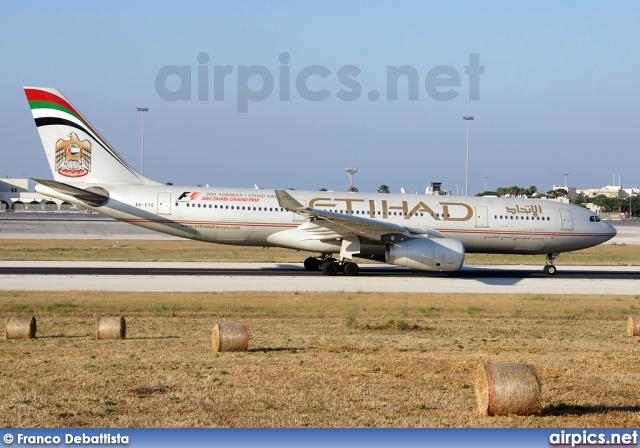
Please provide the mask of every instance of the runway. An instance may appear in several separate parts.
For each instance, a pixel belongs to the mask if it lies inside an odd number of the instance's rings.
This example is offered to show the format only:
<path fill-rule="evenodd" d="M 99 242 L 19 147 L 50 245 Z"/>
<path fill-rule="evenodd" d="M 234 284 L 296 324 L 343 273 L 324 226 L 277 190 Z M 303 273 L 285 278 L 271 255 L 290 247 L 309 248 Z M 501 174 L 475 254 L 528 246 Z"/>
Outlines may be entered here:
<path fill-rule="evenodd" d="M 418 292 L 447 293 L 484 293 L 488 294 L 509 293 L 534 294 L 617 294 L 624 295 L 640 293 L 640 267 L 561 267 L 554 277 L 545 276 L 539 266 L 470 266 L 454 273 L 430 273 L 383 265 L 361 265 L 361 273 L 355 277 L 343 276 L 327 277 L 318 272 L 308 272 L 299 264 L 243 263 L 158 263 L 108 262 L 0 262 L 0 290 L 53 290 L 57 291 L 76 290 L 178 292 L 269 291 Z"/>
<path fill-rule="evenodd" d="M 0 262 L 0 290 L 53 290 L 58 291 L 77 290 L 181 292 L 242 291 L 314 291 L 393 292 L 564 294 L 640 294 L 640 267 L 598 267 L 564 266 L 560 263 L 557 274 L 552 277 L 544 276 L 541 266 L 465 266 L 461 271 L 450 273 L 431 273 L 384 265 L 361 265 L 361 273 L 355 277 L 338 276 L 329 278 L 318 272 L 308 272 L 299 264 L 237 263 L 175 263 L 91 262 Z M 172 237 L 95 214 L 61 213 L 2 213 L 0 217 L 0 238 L 105 239 L 177 239 Z M 609 242 L 613 244 L 640 244 L 640 221 L 618 221 L 613 223 L 619 234 Z"/>

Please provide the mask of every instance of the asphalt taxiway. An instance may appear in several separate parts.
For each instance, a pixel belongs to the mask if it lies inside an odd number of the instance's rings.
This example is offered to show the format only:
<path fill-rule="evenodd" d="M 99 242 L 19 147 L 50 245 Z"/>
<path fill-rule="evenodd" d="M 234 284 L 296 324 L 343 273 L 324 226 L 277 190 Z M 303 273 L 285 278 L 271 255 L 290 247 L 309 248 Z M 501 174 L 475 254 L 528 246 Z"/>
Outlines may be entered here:
<path fill-rule="evenodd" d="M 0 290 L 51 290 L 60 291 L 73 290 L 181 292 L 267 291 L 400 292 L 466 293 L 581 294 L 640 294 L 640 267 L 597 267 L 575 266 L 561 267 L 554 277 L 544 275 L 540 266 L 466 266 L 460 271 L 449 273 L 424 272 L 386 265 L 361 265 L 360 275 L 353 277 L 342 276 L 328 277 L 318 272 L 308 272 L 299 264 L 245 263 L 73 262 L 0 262 Z"/>
<path fill-rule="evenodd" d="M 212 291 L 320 291 L 470 293 L 585 294 L 640 294 L 640 267 L 628 267 L 558 266 L 558 273 L 553 277 L 542 274 L 542 257 L 540 266 L 466 266 L 458 272 L 446 273 L 424 272 L 386 265 L 361 265 L 360 275 L 353 277 L 342 276 L 328 277 L 318 272 L 306 272 L 301 264 L 239 263 L 39 262 L 0 262 L 0 290 L 167 291 L 201 292 Z M 149 239 L 176 239 L 171 236 L 161 234 L 95 214 L 43 213 L 0 213 L 0 238 L 50 238 Z M 615 244 L 640 244 L 640 221 L 620 221 L 613 223 L 619 234 L 609 242 Z"/>

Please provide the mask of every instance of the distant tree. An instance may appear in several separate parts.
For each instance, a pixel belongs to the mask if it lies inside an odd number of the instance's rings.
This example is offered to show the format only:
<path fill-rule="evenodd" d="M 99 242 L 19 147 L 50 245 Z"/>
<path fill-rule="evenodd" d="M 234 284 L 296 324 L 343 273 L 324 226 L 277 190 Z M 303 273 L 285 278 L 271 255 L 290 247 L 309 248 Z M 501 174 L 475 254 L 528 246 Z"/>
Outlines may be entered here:
<path fill-rule="evenodd" d="M 384 193 L 389 194 L 390 192 L 389 187 L 385 184 L 381 184 L 378 188 L 378 193 Z"/>
<path fill-rule="evenodd" d="M 329 191 L 327 189 L 323 187 L 324 188 L 320 188 L 319 191 Z"/>
<path fill-rule="evenodd" d="M 512 186 L 508 188 L 507 189 L 507 193 L 512 197 L 520 197 L 524 196 L 525 192 L 525 189 L 518 186 Z"/>
<path fill-rule="evenodd" d="M 568 191 L 566 189 L 562 188 L 557 188 L 559 189 L 553 189 L 548 191 L 546 194 L 547 197 L 553 199 L 565 197 L 568 195 Z"/>
<path fill-rule="evenodd" d="M 620 198 L 607 198 L 610 200 L 606 203 L 611 211 L 622 212 L 623 208 L 626 204 L 625 200 Z M 626 211 L 626 206 L 625 209 Z"/>
<path fill-rule="evenodd" d="M 630 213 L 630 217 L 640 215 L 640 196 L 631 196 L 627 199 L 628 205 L 628 209 Z"/>
<path fill-rule="evenodd" d="M 483 196 L 499 196 L 498 192 L 494 191 L 483 191 L 485 192 L 478 193 L 475 195 L 480 197 Z"/>
<path fill-rule="evenodd" d="M 607 206 L 606 205 L 607 196 L 602 194 L 593 198 L 592 203 L 597 206 L 603 209 Z"/>
<path fill-rule="evenodd" d="M 174 184 L 171 182 L 166 182 L 166 185 L 171 186 Z"/>
<path fill-rule="evenodd" d="M 523 188 L 516 185 L 509 187 L 500 187 L 494 192 L 489 191 L 478 194 L 477 196 L 481 196 L 496 195 L 502 197 L 533 197 L 539 195 L 537 187 L 533 185 L 527 188 Z"/>
<path fill-rule="evenodd" d="M 577 195 L 574 199 L 570 201 L 572 203 L 576 205 L 585 206 L 583 205 L 587 202 L 586 201 L 583 195 Z"/>

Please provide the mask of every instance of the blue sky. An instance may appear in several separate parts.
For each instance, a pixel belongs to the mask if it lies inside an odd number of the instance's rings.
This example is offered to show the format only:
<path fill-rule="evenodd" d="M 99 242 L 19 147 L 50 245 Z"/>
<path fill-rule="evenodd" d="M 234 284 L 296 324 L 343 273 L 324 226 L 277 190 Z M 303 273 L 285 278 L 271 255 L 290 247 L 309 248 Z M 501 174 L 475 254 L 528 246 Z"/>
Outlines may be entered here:
<path fill-rule="evenodd" d="M 145 120 L 145 175 L 166 183 L 215 186 L 347 190 L 346 166 L 358 167 L 354 183 L 362 191 L 375 191 L 382 182 L 394 191 L 423 192 L 429 181 L 442 181 L 443 187 L 462 194 L 465 182 L 466 127 L 462 117 L 471 114 L 469 193 L 483 192 L 487 175 L 489 187 L 535 185 L 546 192 L 553 185 L 563 185 L 568 171 L 570 185 L 585 188 L 609 184 L 620 176 L 622 187 L 639 186 L 640 128 L 638 117 L 640 51 L 640 3 L 632 1 L 528 2 L 369 2 L 249 2 L 48 2 L 12 1 L 0 4 L 0 51 L 2 71 L 0 114 L 4 132 L 2 177 L 51 177 L 38 135 L 22 90 L 23 85 L 59 88 L 135 169 L 140 167 L 141 118 L 135 107 L 149 107 Z M 387 66 L 410 66 L 418 75 L 417 100 L 409 100 L 406 77 L 399 80 L 397 101 L 387 100 Z M 460 76 L 460 85 L 436 88 L 436 92 L 457 91 L 455 98 L 444 101 L 428 94 L 429 72 L 442 66 Z M 167 66 L 183 67 L 191 72 L 191 90 L 177 76 L 161 77 L 167 90 L 191 92 L 191 100 L 169 101 L 156 88 L 156 80 Z M 239 112 L 239 97 L 263 89 L 263 78 L 254 74 L 244 85 L 240 74 L 257 65 L 273 77 L 273 89 L 263 91 L 264 100 L 246 102 L 248 112 Z M 312 102 L 297 90 L 296 78 L 311 66 L 322 66 L 329 75 L 307 77 L 307 90 L 329 92 L 327 99 Z M 469 76 L 464 73 L 472 54 L 477 54 L 483 70 L 474 101 Z M 224 100 L 214 100 L 216 66 L 231 66 L 231 73 L 225 77 Z M 361 88 L 359 96 L 339 79 L 339 69 L 350 66 L 358 68 L 346 81 Z M 281 71 L 289 71 L 289 101 L 280 99 Z M 203 79 L 208 88 L 208 100 L 198 101 Z M 339 98 L 341 88 L 351 94 L 352 102 Z M 289 53 L 290 62 L 280 63 L 280 54 Z M 197 60 L 202 52 L 209 58 L 204 65 Z M 372 89 L 380 95 L 376 102 L 369 99 Z"/>

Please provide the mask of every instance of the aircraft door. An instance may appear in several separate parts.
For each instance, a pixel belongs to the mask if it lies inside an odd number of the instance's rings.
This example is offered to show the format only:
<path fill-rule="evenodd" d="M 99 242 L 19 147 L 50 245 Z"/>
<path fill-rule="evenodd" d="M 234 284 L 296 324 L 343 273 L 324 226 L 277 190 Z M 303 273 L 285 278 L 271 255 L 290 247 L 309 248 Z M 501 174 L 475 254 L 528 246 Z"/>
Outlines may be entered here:
<path fill-rule="evenodd" d="M 485 206 L 476 206 L 475 208 L 476 222 L 476 227 L 484 228 L 488 227 L 488 216 L 487 207 Z"/>
<path fill-rule="evenodd" d="M 159 192 L 157 199 L 157 215 L 171 215 L 171 193 L 167 193 Z"/>
<path fill-rule="evenodd" d="M 574 230 L 573 227 L 573 222 L 571 212 L 569 209 L 559 209 L 562 223 L 562 230 Z"/>

